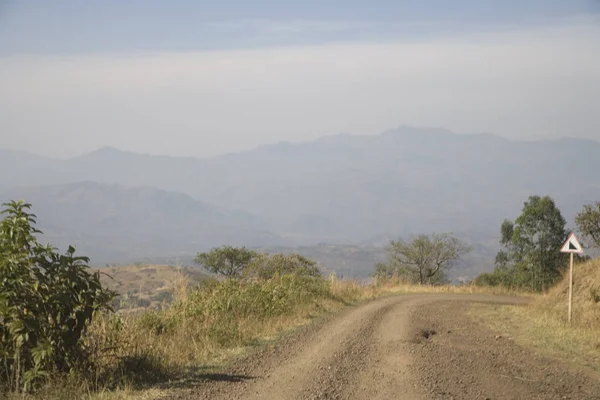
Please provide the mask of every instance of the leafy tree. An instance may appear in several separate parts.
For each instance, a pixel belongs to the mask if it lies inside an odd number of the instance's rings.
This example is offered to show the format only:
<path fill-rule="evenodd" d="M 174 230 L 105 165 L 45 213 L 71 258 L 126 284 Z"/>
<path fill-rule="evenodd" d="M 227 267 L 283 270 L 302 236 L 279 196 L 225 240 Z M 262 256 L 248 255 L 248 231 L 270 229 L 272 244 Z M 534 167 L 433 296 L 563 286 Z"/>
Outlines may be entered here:
<path fill-rule="evenodd" d="M 226 245 L 221 247 L 211 249 L 209 252 L 199 253 L 193 262 L 201 265 L 210 272 L 222 275 L 229 278 L 237 278 L 241 277 L 244 270 L 253 260 L 259 253 L 249 250 L 245 247 L 234 247 Z"/>
<path fill-rule="evenodd" d="M 74 247 L 70 246 L 65 254 L 59 254 L 53 247 L 40 245 L 34 235 L 42 233 L 33 227 L 36 216 L 28 212 L 30 204 L 12 201 L 3 205 L 5 209 L 0 213 L 5 216 L 0 225 L 0 380 L 12 390 L 29 390 L 36 381 L 46 377 L 52 372 L 69 372 L 82 366 L 86 361 L 86 351 L 81 341 L 95 313 L 103 309 L 110 309 L 115 293 L 102 287 L 99 272 L 91 273 L 87 264 L 90 260 L 86 257 L 76 257 Z"/>
<path fill-rule="evenodd" d="M 276 254 L 261 254 L 256 257 L 248 267 L 245 272 L 245 276 L 249 278 L 270 279 L 276 275 L 295 274 L 316 277 L 320 277 L 321 273 L 315 261 L 306 258 L 298 254 L 290 254 L 278 253 Z"/>
<path fill-rule="evenodd" d="M 404 266 L 395 261 L 388 253 L 388 262 L 380 262 L 375 265 L 375 272 L 372 274 L 375 278 L 383 280 L 394 278 L 398 278 L 412 282 L 416 282 L 415 277 L 412 271 Z M 390 250 L 391 246 L 388 246 L 388 251 Z"/>
<path fill-rule="evenodd" d="M 376 265 L 376 274 L 381 277 L 397 276 L 406 278 L 411 281 L 423 284 L 432 284 L 444 282 L 446 271 L 465 254 L 471 251 L 471 247 L 464 242 L 448 233 L 435 233 L 431 235 L 421 234 L 409 241 L 398 240 L 390 242 L 387 249 L 388 253 L 388 262 Z"/>
<path fill-rule="evenodd" d="M 524 204 L 521 215 L 513 222 L 506 220 L 501 224 L 501 238 L 500 242 L 504 247 L 496 256 L 496 272 L 501 282 L 507 286 L 528 287 L 535 291 L 541 291 L 552 285 L 560 278 L 561 274 L 567 263 L 564 254 L 560 253 L 560 248 L 568 236 L 565 229 L 566 221 L 550 196 L 530 196 Z"/>
<path fill-rule="evenodd" d="M 575 220 L 578 230 L 585 236 L 591 239 L 593 246 L 600 247 L 600 201 L 592 205 L 584 205 L 583 209 L 576 216 Z"/>

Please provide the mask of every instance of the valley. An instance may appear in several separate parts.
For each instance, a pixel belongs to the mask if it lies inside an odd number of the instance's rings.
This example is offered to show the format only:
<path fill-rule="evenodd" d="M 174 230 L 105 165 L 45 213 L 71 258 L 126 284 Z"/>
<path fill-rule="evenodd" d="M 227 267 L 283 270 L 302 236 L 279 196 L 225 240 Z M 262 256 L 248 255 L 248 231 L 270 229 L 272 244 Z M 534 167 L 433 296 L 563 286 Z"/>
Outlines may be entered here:
<path fill-rule="evenodd" d="M 302 143 L 280 143 L 245 152 L 204 159 L 143 155 L 107 148 L 69 160 L 57 160 L 20 152 L 0 151 L 0 169 L 12 172 L 0 175 L 0 200 L 22 198 L 33 203 L 41 216 L 39 226 L 51 243 L 63 248 L 70 239 L 76 239 L 79 249 L 90 256 L 95 266 L 193 258 L 194 253 L 222 244 L 245 245 L 254 248 L 282 249 L 316 255 L 317 260 L 332 270 L 348 276 L 365 278 L 389 241 L 422 233 L 450 231 L 474 246 L 472 254 L 452 272 L 456 282 L 471 279 L 481 272 L 491 271 L 499 245 L 498 239 L 502 220 L 516 215 L 524 199 L 532 193 L 551 195 L 570 222 L 581 206 L 600 197 L 600 190 L 592 171 L 599 169 L 600 142 L 573 139 L 518 142 L 487 134 L 465 135 L 446 130 L 401 126 L 378 135 L 368 136 L 338 135 Z M 339 259 L 340 252 L 351 256 Z"/>

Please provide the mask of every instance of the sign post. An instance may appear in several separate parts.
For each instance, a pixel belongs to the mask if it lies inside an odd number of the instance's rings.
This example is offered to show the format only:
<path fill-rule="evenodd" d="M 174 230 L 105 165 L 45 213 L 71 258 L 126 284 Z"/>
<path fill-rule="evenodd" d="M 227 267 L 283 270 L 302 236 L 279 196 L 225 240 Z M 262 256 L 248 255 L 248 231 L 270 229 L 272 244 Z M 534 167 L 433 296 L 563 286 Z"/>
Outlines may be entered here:
<path fill-rule="evenodd" d="M 572 301 L 573 279 L 573 268 L 574 254 L 582 254 L 583 250 L 582 246 L 578 240 L 574 233 L 572 233 L 562 247 L 560 251 L 563 253 L 570 253 L 570 260 L 569 283 L 569 291 L 568 314 L 568 321 L 570 325 L 572 318 Z"/>

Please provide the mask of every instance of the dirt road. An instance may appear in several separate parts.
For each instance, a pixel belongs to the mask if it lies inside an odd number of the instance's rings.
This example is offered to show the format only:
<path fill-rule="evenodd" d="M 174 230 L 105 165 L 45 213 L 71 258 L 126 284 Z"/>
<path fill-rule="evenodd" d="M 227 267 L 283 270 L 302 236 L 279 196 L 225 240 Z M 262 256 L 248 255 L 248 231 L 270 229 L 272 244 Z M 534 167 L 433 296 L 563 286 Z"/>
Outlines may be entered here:
<path fill-rule="evenodd" d="M 225 370 L 200 373 L 193 387 L 177 391 L 171 399 L 417 399 L 600 399 L 600 376 L 535 354 L 468 317 L 466 310 L 472 302 L 523 303 L 524 299 L 471 295 L 406 295 L 386 298 L 348 309 L 336 315 L 306 327 L 234 363 Z"/>

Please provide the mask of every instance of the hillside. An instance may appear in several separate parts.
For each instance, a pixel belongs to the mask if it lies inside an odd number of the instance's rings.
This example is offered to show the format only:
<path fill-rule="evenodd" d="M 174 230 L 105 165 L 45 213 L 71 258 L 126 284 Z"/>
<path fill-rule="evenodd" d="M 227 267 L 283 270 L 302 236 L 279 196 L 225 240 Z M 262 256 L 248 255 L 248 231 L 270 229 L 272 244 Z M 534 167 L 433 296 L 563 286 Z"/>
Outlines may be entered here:
<path fill-rule="evenodd" d="M 528 142 L 513 142 L 491 135 L 458 135 L 442 130 L 421 130 L 401 128 L 376 136 L 337 136 L 310 143 L 294 145 L 284 143 L 241 155 L 228 156 L 228 163 L 222 165 L 236 181 L 221 178 L 206 185 L 213 187 L 205 200 L 231 207 L 241 201 L 249 212 L 290 220 L 286 229 L 327 239 L 363 240 L 370 236 L 387 233 L 396 235 L 435 230 L 450 230 L 490 243 L 495 243 L 500 222 L 503 218 L 515 215 L 529 194 L 540 193 L 552 195 L 568 217 L 581 207 L 583 201 L 594 200 L 600 193 L 599 183 L 593 171 L 600 166 L 600 160 L 594 156 L 600 149 L 600 143 L 574 140 Z M 244 164 L 244 170 L 235 175 L 232 168 Z"/>
<path fill-rule="evenodd" d="M 514 142 L 492 135 L 458 135 L 446 130 L 402 127 L 375 136 L 338 135 L 300 144 L 281 143 L 247 152 L 206 159 L 182 158 L 134 154 L 107 148 L 67 161 L 36 158 L 34 165 L 44 163 L 41 175 L 26 162 L 4 164 L 12 157 L 2 157 L 0 168 L 13 171 L 0 177 L 0 187 L 17 184 L 55 184 L 83 181 L 140 186 L 144 185 L 188 194 L 196 199 L 231 209 L 242 209 L 270 220 L 278 231 L 320 241 L 358 241 L 384 233 L 395 235 L 434 230 L 453 230 L 490 243 L 495 242 L 500 221 L 518 212 L 523 200 L 533 192 L 554 196 L 568 218 L 585 202 L 598 199 L 600 184 L 593 172 L 600 167 L 600 142 L 571 139 L 531 142 Z M 20 153 L 11 158 L 24 156 Z"/>
<path fill-rule="evenodd" d="M 600 143 L 588 140 L 566 139 L 526 142 L 512 141 L 490 134 L 458 134 L 442 129 L 425 129 L 402 126 L 378 135 L 369 136 L 337 135 L 306 143 L 280 143 L 245 152 L 206 159 L 143 155 L 106 148 L 68 160 L 54 160 L 25 153 L 2 151 L 0 169 L 12 172 L 0 175 L 0 189 L 11 190 L 4 196 L 24 195 L 33 203 L 46 229 L 58 243 L 74 242 L 104 263 L 135 261 L 143 257 L 172 257 L 190 254 L 214 244 L 241 243 L 257 247 L 280 246 L 315 246 L 319 244 L 381 246 L 390 239 L 423 232 L 450 231 L 477 246 L 472 257 L 477 266 L 468 271 L 489 269 L 498 245 L 500 223 L 505 218 L 515 218 L 530 194 L 551 195 L 572 227 L 573 218 L 583 205 L 600 199 L 600 184 L 595 173 L 600 167 Z M 70 222 L 63 219 L 73 211 Z"/>
<path fill-rule="evenodd" d="M 594 260 L 574 266 L 573 289 L 573 323 L 578 326 L 595 330 L 600 332 L 600 257 Z M 565 278 L 556 286 L 538 300 L 536 305 L 540 308 L 553 314 L 565 318 L 567 313 L 569 282 L 567 273 L 565 273 Z"/>
<path fill-rule="evenodd" d="M 96 269 L 102 272 L 101 277 L 102 283 L 107 287 L 117 292 L 118 296 L 117 309 L 130 309 L 154 307 L 161 307 L 163 302 L 170 303 L 174 294 L 181 288 L 177 286 L 185 282 L 187 286 L 193 286 L 209 276 L 209 275 L 199 268 L 182 267 L 170 265 L 137 264 L 139 265 L 114 266 Z"/>
<path fill-rule="evenodd" d="M 255 246 L 266 242 L 284 244 L 288 242 L 264 229 L 264 224 L 257 218 L 245 212 L 234 212 L 195 200 L 189 196 L 148 187 L 127 187 L 119 185 L 109 185 L 92 182 L 78 182 L 73 184 L 16 187 L 0 195 L 0 200 L 23 199 L 33 204 L 33 211 L 38 217 L 38 228 L 44 232 L 43 240 L 63 249 L 70 244 L 75 244 L 79 252 L 92 258 L 94 265 L 109 263 L 135 262 L 142 258 L 196 253 L 224 243 Z"/>

